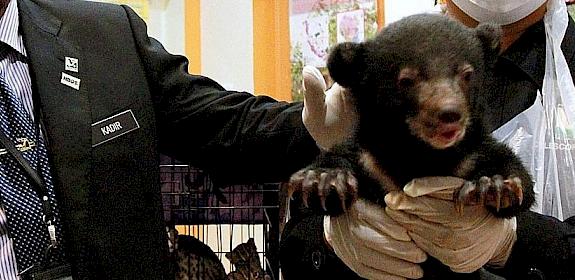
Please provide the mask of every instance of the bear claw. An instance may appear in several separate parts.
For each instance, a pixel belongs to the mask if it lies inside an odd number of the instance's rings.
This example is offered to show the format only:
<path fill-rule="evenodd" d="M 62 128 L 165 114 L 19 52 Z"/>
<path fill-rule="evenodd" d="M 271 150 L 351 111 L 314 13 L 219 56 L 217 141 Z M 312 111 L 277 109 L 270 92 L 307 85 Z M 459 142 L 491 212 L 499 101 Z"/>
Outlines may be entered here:
<path fill-rule="evenodd" d="M 495 212 L 499 212 L 502 209 L 519 206 L 523 203 L 523 190 L 520 178 L 516 176 L 510 176 L 506 179 L 499 175 L 496 175 L 491 177 L 483 176 L 477 182 L 471 181 L 466 181 L 461 188 L 454 193 L 454 201 L 457 212 L 461 214 L 465 205 L 472 205 L 483 204 L 489 208 L 494 209 Z"/>
<path fill-rule="evenodd" d="M 290 179 L 288 193 L 290 196 L 295 192 L 301 192 L 304 207 L 310 208 L 310 200 L 313 196 L 317 196 L 319 204 L 323 211 L 330 213 L 336 213 L 342 211 L 346 212 L 347 207 L 346 202 L 355 200 L 357 196 L 357 180 L 350 171 L 341 169 L 315 169 L 307 168 L 299 171 L 292 175 Z M 339 201 L 339 206 L 333 206 L 328 203 L 328 196 Z M 341 207 L 341 209 L 333 209 L 333 207 Z"/>

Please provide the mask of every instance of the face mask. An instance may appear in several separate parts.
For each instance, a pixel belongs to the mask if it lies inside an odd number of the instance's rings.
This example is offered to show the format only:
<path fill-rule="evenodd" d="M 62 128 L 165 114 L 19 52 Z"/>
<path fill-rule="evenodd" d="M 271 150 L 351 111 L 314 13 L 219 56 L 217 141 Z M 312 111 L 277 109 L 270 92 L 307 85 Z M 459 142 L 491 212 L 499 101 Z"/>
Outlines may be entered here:
<path fill-rule="evenodd" d="M 490 22 L 503 25 L 509 24 L 520 20 L 533 12 L 547 1 L 545 0 L 452 0 L 453 4 L 460 8 L 465 13 L 479 22 Z"/>

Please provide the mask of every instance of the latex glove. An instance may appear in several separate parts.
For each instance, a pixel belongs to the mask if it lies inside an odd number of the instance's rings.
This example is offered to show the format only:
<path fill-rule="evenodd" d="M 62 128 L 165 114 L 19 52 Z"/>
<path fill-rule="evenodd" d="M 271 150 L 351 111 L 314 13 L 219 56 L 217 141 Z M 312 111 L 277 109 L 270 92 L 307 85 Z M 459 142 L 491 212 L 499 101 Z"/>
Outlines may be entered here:
<path fill-rule="evenodd" d="M 326 83 L 321 73 L 317 68 L 310 66 L 305 66 L 302 72 L 304 92 L 304 108 L 302 114 L 303 123 L 316 142 L 321 148 L 328 149 L 335 144 L 343 142 L 351 133 L 352 127 L 357 117 L 348 92 L 336 83 L 326 92 Z"/>
<path fill-rule="evenodd" d="M 449 177 L 427 177 L 413 180 L 405 186 L 403 192 L 392 192 L 385 196 L 387 214 L 407 229 L 409 235 L 421 249 L 448 266 L 454 271 L 465 273 L 476 271 L 486 264 L 496 267 L 502 267 L 509 257 L 512 247 L 516 240 L 516 218 L 506 219 L 495 217 L 482 205 L 465 206 L 462 215 L 456 211 L 453 200 L 453 190 L 463 185 L 464 179 Z"/>
<path fill-rule="evenodd" d="M 324 216 L 324 234 L 327 241 L 332 247 L 339 258 L 352 270 L 362 277 L 370 279 L 403 279 L 410 278 L 415 279 L 423 277 L 423 271 L 418 264 L 426 260 L 427 256 L 411 239 L 404 228 L 388 217 L 382 207 L 363 200 L 359 199 L 343 214 L 336 217 Z"/>

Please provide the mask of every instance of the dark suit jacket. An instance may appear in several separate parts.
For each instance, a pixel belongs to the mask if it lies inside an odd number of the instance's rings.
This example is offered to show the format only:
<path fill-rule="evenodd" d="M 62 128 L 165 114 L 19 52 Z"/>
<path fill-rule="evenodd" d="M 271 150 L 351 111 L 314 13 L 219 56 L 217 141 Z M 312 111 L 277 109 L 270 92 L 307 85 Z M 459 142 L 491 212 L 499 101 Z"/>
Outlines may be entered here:
<path fill-rule="evenodd" d="M 28 55 L 33 91 L 46 133 L 53 176 L 65 228 L 67 254 L 72 263 L 76 279 L 166 279 L 167 240 L 163 224 L 159 179 L 158 156 L 160 152 L 216 173 L 218 178 L 240 180 L 281 181 L 317 154 L 316 146 L 301 123 L 301 104 L 292 105 L 240 92 L 228 92 L 215 82 L 205 77 L 188 75 L 186 58 L 168 54 L 159 43 L 147 36 L 145 23 L 128 7 L 83 1 L 18 0 L 20 25 Z M 93 124 L 130 109 L 140 127 L 104 143 L 100 143 L 98 129 Z M 79 91 L 61 82 L 63 72 L 80 79 Z M 78 73 L 65 70 L 65 57 L 78 58 Z"/>

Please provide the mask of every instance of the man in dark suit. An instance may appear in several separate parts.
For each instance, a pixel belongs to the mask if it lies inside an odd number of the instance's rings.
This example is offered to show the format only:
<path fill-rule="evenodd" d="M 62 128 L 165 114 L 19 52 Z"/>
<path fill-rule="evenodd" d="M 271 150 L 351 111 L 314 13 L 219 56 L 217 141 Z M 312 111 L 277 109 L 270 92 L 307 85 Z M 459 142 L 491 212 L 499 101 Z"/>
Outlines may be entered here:
<path fill-rule="evenodd" d="M 317 147 L 301 122 L 301 104 L 290 104 L 242 92 L 229 92 L 209 78 L 187 74 L 187 61 L 184 57 L 168 54 L 159 42 L 147 36 L 145 23 L 128 7 L 84 1 L 1 0 L 2 14 L 9 10 L 16 14 L 17 38 L 23 47 L 20 51 L 5 42 L 0 44 L 10 52 L 18 51 L 15 55 L 29 73 L 33 115 L 36 124 L 40 125 L 45 142 L 64 233 L 62 242 L 74 279 L 167 279 L 167 241 L 163 223 L 159 182 L 159 152 L 204 169 L 217 172 L 219 177 L 236 180 L 281 181 L 317 154 Z M 14 275 L 15 264 L 2 266 L 1 275 Z"/>

